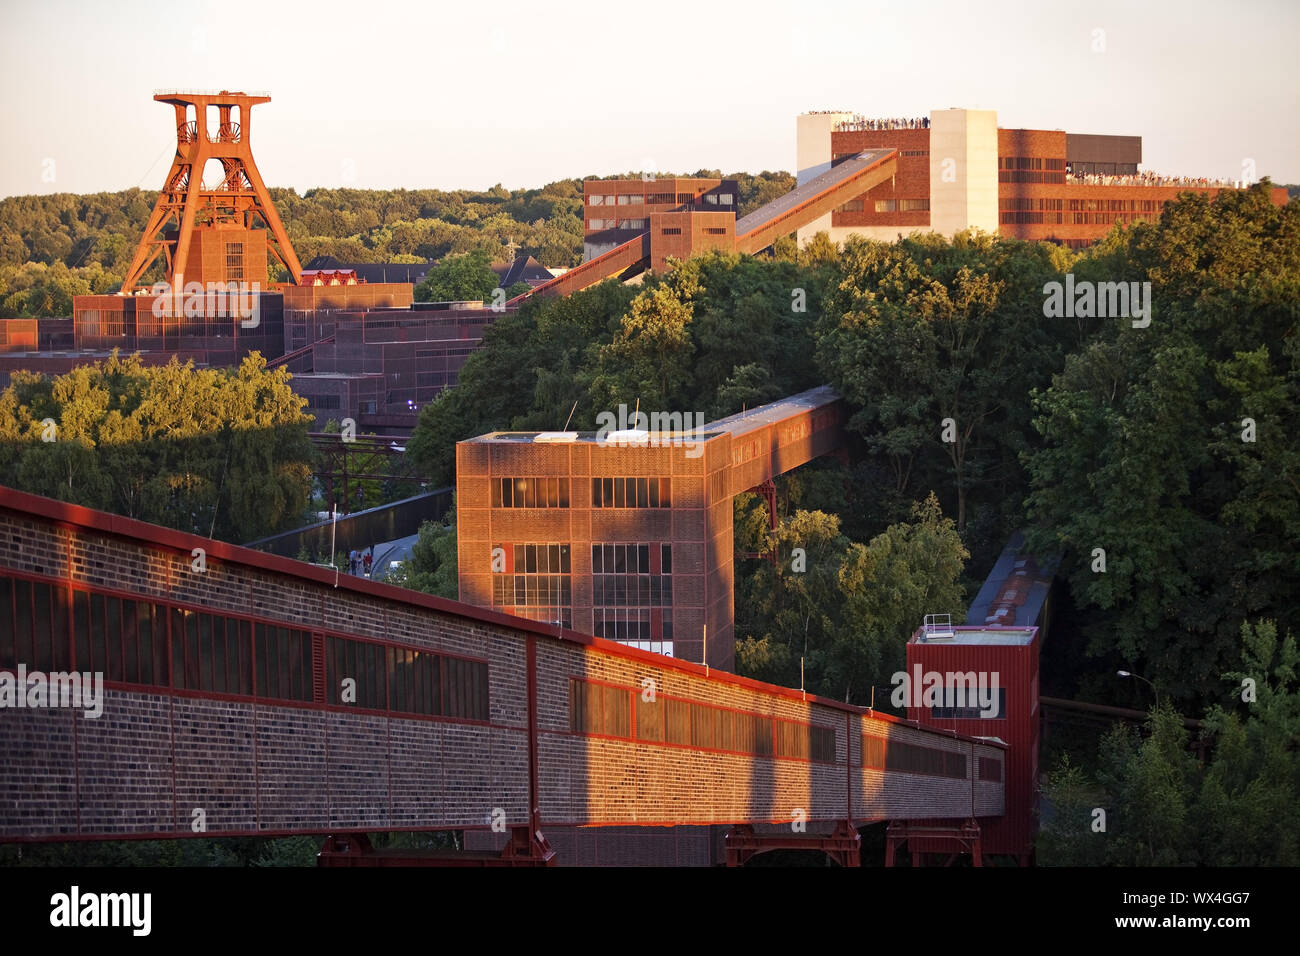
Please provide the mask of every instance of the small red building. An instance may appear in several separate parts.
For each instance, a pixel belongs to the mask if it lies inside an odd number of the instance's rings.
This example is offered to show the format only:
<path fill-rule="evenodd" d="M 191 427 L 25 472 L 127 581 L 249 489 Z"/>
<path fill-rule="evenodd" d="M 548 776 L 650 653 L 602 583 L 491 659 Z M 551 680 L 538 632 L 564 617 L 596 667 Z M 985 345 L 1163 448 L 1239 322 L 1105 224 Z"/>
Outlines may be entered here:
<path fill-rule="evenodd" d="M 1022 866 L 1032 862 L 1034 837 L 1037 831 L 1038 757 L 1040 740 L 1039 655 L 1047 634 L 1053 578 L 1057 559 L 1037 559 L 1024 550 L 1023 536 L 1018 531 L 1008 543 L 972 604 L 964 625 L 955 626 L 932 619 L 916 631 L 907 646 L 908 717 L 925 726 L 970 736 L 998 738 L 1008 745 L 1005 763 L 1006 815 L 981 825 L 980 841 L 983 854 L 1012 855 Z M 949 841 L 911 836 L 908 842 L 912 853 L 950 853 L 954 848 Z M 976 768 L 978 776 L 997 770 L 990 761 Z"/>

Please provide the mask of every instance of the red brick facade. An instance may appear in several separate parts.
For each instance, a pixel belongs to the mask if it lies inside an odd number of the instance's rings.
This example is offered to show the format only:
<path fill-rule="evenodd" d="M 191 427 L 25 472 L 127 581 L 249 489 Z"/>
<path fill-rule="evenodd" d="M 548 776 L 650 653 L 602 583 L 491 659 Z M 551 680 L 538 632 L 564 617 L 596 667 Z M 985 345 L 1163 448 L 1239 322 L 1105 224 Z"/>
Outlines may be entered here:
<path fill-rule="evenodd" d="M 0 596 L 40 585 L 76 604 L 101 594 L 163 604 L 176 619 L 200 612 L 275 622 L 323 635 L 456 655 L 487 663 L 487 721 L 412 716 L 327 702 L 322 680 L 307 700 L 269 703 L 251 696 L 108 680 L 102 717 L 91 720 L 75 709 L 0 709 L 0 840 L 136 835 L 192 836 L 196 809 L 204 811 L 207 835 L 412 829 L 489 829 L 494 815 L 511 825 L 528 823 L 530 778 L 535 772 L 540 825 L 787 823 L 800 811 L 811 821 L 990 816 L 1003 812 L 1003 783 L 972 776 L 980 759 L 1005 760 L 1001 745 L 926 731 L 906 722 L 634 650 L 566 631 L 350 577 L 294 562 L 6 490 L 0 507 Z M 641 702 L 651 686 L 664 707 L 693 707 L 690 733 L 698 733 L 700 713 L 737 713 L 774 730 L 762 754 L 736 752 L 736 742 L 713 737 L 713 747 L 650 740 Z M 863 735 L 957 754 L 963 777 L 884 771 L 861 766 Z M 575 730 L 574 683 L 611 688 L 630 720 L 599 734 Z M 1 627 L 25 619 L 11 598 L 0 605 Z M 528 654 L 535 654 L 535 726 L 530 726 Z M 817 740 L 803 757 L 782 755 L 781 747 Z M 192 570 L 192 548 L 207 548 L 206 571 Z M 71 649 L 73 614 L 60 619 Z M 172 633 L 173 679 L 179 637 Z"/>

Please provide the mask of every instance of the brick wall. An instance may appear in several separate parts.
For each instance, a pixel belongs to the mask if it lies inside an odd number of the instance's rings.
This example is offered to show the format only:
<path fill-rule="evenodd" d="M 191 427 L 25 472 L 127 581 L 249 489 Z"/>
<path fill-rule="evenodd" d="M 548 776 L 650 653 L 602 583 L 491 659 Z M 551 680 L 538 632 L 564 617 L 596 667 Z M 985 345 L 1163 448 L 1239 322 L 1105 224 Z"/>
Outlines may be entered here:
<path fill-rule="evenodd" d="M 799 809 L 812 821 L 841 819 L 847 812 L 850 786 L 855 820 L 970 815 L 972 781 L 867 770 L 858 766 L 862 732 L 1002 759 L 1002 748 L 940 734 L 784 691 L 566 632 L 503 617 L 344 575 L 338 588 L 325 570 L 7 491 L 0 498 L 0 571 L 266 619 L 302 628 L 389 641 L 488 661 L 489 721 L 482 723 L 365 712 L 323 703 L 274 703 L 233 696 L 112 683 L 98 720 L 74 710 L 0 709 L 0 839 L 30 839 L 131 834 L 190 835 L 196 807 L 204 810 L 208 834 L 486 827 L 499 807 L 510 825 L 527 822 L 529 782 L 526 643 L 536 642 L 539 800 L 542 825 L 788 823 Z M 783 759 L 573 733 L 569 713 L 570 680 L 599 681 L 639 691 L 648 676 L 659 694 L 834 730 L 836 764 Z M 973 790 L 976 816 L 1001 813 L 1002 784 L 976 780 Z M 190 547 L 208 547 L 207 572 L 190 571 Z"/>

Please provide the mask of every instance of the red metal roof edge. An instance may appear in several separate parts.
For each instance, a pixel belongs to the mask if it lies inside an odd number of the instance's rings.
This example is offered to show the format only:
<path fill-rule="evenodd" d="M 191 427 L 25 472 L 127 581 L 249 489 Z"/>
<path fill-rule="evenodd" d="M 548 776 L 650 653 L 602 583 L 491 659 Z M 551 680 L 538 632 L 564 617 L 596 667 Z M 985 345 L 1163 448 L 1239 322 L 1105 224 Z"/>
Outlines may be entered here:
<path fill-rule="evenodd" d="M 575 631 L 343 573 L 336 574 L 310 564 L 66 502 L 62 502 L 0 485 L 0 511 L 45 517 L 53 521 L 190 553 L 194 547 L 203 547 L 208 556 L 335 588 L 341 587 L 365 595 L 531 633 L 560 642 L 585 645 L 617 657 L 623 657 L 789 699 L 795 699 L 852 714 L 864 715 L 946 736 L 997 747 L 997 742 L 931 727 L 890 714 L 767 683 L 676 658 L 667 657 Z"/>

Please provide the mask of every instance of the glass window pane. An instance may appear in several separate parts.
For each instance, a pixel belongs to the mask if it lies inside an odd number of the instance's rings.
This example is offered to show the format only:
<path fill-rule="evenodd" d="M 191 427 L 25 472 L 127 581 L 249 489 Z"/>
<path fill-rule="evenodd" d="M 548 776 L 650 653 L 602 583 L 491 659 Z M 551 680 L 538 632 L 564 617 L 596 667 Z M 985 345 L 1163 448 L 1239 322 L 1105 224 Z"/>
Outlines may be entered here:
<path fill-rule="evenodd" d="M 182 688 L 186 687 L 185 622 L 184 612 L 179 609 L 173 608 L 171 612 L 170 632 L 171 636 L 171 674 L 173 687 Z"/>
<path fill-rule="evenodd" d="M 33 612 L 32 635 L 34 644 L 36 669 L 48 673 L 53 670 L 53 661 L 52 632 L 50 616 L 50 588 L 48 584 L 34 582 L 32 586 L 33 598 Z"/>
<path fill-rule="evenodd" d="M 212 618 L 211 651 L 211 689 L 222 694 L 227 691 L 227 660 L 226 637 L 226 622 L 224 618 Z"/>
<path fill-rule="evenodd" d="M 90 645 L 91 665 L 88 669 L 94 671 L 105 671 L 107 659 L 105 633 L 106 613 L 104 596 L 92 594 L 89 597 Z"/>
<path fill-rule="evenodd" d="M 132 683 L 139 683 L 139 652 L 137 610 L 137 604 L 133 601 L 124 601 L 121 606 L 122 624 L 122 642 L 123 680 Z"/>
<path fill-rule="evenodd" d="M 121 599 L 109 596 L 106 601 L 105 615 L 106 647 L 106 679 L 116 681 L 122 680 L 122 658 Z"/>
<path fill-rule="evenodd" d="M 154 637 L 153 608 L 147 603 L 137 601 L 136 608 L 139 668 L 139 682 L 146 684 L 155 684 L 154 657 Z"/>
<path fill-rule="evenodd" d="M 13 580 L 6 577 L 0 577 L 0 667 L 15 668 L 17 663 L 15 651 L 15 633 L 13 624 L 14 606 L 13 608 L 14 594 Z"/>

